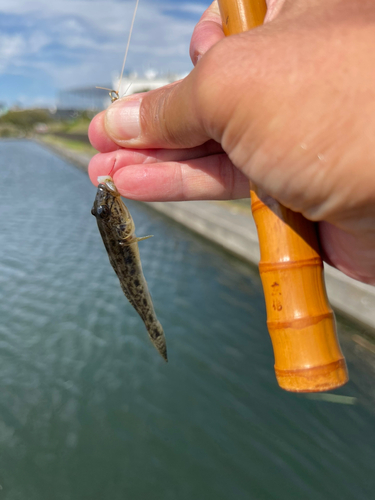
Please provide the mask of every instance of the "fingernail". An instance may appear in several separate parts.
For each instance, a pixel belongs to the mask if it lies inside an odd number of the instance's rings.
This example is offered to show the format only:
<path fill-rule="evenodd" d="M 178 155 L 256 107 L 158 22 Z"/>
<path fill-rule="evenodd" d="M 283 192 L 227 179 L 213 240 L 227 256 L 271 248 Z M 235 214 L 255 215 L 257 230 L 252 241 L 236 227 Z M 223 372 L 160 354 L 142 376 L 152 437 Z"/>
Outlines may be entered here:
<path fill-rule="evenodd" d="M 120 100 L 112 104 L 106 112 L 105 125 L 108 134 L 117 140 L 128 140 L 137 138 L 140 134 L 140 125 L 139 112 L 141 100 L 139 99 L 126 99 Z"/>

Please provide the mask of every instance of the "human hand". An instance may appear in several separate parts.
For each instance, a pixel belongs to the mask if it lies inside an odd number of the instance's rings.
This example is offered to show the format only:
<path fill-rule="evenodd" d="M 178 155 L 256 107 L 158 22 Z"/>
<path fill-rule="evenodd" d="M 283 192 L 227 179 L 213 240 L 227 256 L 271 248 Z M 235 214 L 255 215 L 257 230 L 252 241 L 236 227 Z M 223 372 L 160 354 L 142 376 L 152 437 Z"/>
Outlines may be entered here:
<path fill-rule="evenodd" d="M 89 174 L 95 184 L 98 175 L 111 174 L 121 194 L 129 198 L 145 200 L 216 199 L 248 197 L 248 179 L 252 179 L 259 187 L 284 205 L 311 220 L 318 221 L 323 252 L 330 263 L 356 279 L 375 284 L 375 180 L 374 161 L 375 113 L 374 66 L 371 60 L 375 45 L 372 22 L 375 17 L 375 7 L 370 0 L 362 1 L 360 7 L 349 0 L 326 2 L 322 0 L 288 0 L 284 2 L 273 1 L 269 23 L 250 32 L 224 39 L 217 7 L 211 6 L 196 27 L 191 41 L 191 54 L 195 69 L 182 81 L 148 93 L 119 100 L 94 119 L 90 129 L 90 140 L 101 153 L 91 161 Z"/>

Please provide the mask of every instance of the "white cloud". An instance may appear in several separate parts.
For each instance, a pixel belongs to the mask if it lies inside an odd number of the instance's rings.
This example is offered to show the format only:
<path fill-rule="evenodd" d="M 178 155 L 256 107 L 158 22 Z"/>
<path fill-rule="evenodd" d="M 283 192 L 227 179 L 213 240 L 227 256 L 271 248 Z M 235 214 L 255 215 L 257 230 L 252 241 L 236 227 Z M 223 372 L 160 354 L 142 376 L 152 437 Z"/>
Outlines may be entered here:
<path fill-rule="evenodd" d="M 40 31 L 35 31 L 34 33 L 33 31 L 27 41 L 27 45 L 26 49 L 28 54 L 31 54 L 39 52 L 42 48 L 48 45 L 51 41 L 51 37 L 47 36 L 44 32 Z"/>
<path fill-rule="evenodd" d="M 23 37 L 18 34 L 14 35 L 10 35 L 2 34 L 0 37 L 0 59 L 3 64 L 7 61 L 21 54 L 25 48 L 25 41 Z"/>
<path fill-rule="evenodd" d="M 9 67 L 16 66 L 23 66 L 22 61 L 39 52 L 42 48 L 48 44 L 50 39 L 43 32 L 34 32 L 29 35 L 13 34 L 0 34 L 0 73 L 4 73 Z"/>
<path fill-rule="evenodd" d="M 209 4 L 206 4 L 186 3 L 188 4 L 182 4 L 179 9 L 183 12 L 187 12 L 195 14 L 200 17 L 205 10 L 207 9 L 208 5 Z"/>
<path fill-rule="evenodd" d="M 114 73 L 120 71 L 135 2 L 121 2 L 113 0 L 20 0 L 14 1 L 0 0 L 0 15 L 11 15 L 14 24 L 10 30 L 0 35 L 0 74 L 22 74 L 30 80 L 44 78 L 57 88 L 63 89 L 84 85 L 92 85 L 109 83 Z M 197 21 L 205 7 L 200 3 L 187 2 L 181 3 L 153 0 L 141 0 L 136 19 L 126 68 L 136 70 L 139 74 L 151 67 L 158 69 L 159 73 L 168 72 L 186 73 L 191 67 L 188 53 L 190 37 L 194 27 L 194 15 Z"/>

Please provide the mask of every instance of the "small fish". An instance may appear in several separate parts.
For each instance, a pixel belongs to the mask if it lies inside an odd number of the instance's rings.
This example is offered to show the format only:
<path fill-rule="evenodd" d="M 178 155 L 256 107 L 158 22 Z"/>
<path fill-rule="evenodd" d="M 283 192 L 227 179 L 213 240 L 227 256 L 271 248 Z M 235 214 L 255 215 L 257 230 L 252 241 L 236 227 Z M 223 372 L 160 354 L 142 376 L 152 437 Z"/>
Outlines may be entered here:
<path fill-rule="evenodd" d="M 108 254 L 110 262 L 119 279 L 123 291 L 128 300 L 138 313 L 144 322 L 152 342 L 163 358 L 167 361 L 167 354 L 166 343 L 163 329 L 156 316 L 146 281 L 143 274 L 138 246 L 138 242 L 152 236 L 137 238 L 135 234 L 135 226 L 129 211 L 123 202 L 110 176 L 98 177 L 99 183 L 95 200 L 91 212 L 96 218 L 99 230 Z"/>

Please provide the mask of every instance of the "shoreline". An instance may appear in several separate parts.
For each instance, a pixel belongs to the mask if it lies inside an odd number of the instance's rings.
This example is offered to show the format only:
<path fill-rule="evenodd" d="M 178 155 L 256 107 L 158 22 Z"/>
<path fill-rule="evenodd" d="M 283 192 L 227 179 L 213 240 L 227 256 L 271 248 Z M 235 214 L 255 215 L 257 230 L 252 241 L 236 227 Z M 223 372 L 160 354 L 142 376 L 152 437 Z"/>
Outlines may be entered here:
<path fill-rule="evenodd" d="M 146 202 L 147 205 L 218 245 L 251 265 L 258 266 L 259 258 L 259 252 L 258 237 L 253 219 L 231 208 L 221 206 L 219 202 L 196 201 L 188 202 Z M 327 293 L 332 308 L 343 316 L 353 321 L 368 330 L 373 338 L 375 334 L 375 287 L 353 280 L 334 268 L 324 264 Z M 36 143 L 48 149 L 87 173 L 87 169 L 90 156 L 69 150 L 61 146 L 53 145 L 45 142 L 40 138 L 34 138 Z"/>

